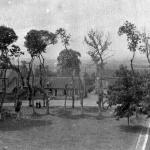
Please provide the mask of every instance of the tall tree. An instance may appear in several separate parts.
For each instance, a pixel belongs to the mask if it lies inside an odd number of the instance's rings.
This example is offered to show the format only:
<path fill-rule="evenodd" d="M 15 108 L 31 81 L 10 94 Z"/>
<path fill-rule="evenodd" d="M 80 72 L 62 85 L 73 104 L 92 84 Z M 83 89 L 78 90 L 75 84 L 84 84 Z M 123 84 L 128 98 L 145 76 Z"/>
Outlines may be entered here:
<path fill-rule="evenodd" d="M 134 74 L 133 62 L 134 60 L 136 51 L 138 47 L 138 45 L 140 42 L 141 41 L 139 32 L 137 30 L 135 25 L 127 21 L 121 26 L 120 25 L 118 32 L 119 36 L 123 35 L 124 34 L 127 36 L 128 48 L 130 51 L 131 53 L 132 51 L 132 56 L 130 62 L 131 69 L 133 74 Z"/>
<path fill-rule="evenodd" d="M 150 69 L 150 43 L 149 44 L 150 36 L 145 32 L 144 31 L 141 35 L 140 33 L 141 37 L 141 43 L 139 49 L 143 54 L 145 54 L 146 57 L 148 62 L 149 66 L 147 69 Z M 148 90 L 147 95 L 147 99 L 150 99 L 150 95 L 149 80 L 149 75 L 147 72 L 147 76 L 144 78 L 146 78 L 147 86 L 147 92 Z"/>
<path fill-rule="evenodd" d="M 145 54 L 148 62 L 150 66 L 150 46 L 149 39 L 150 41 L 150 36 L 147 35 L 146 32 L 142 32 L 144 33 L 140 34 L 141 38 L 141 43 L 139 49 L 139 50 Z"/>
<path fill-rule="evenodd" d="M 2 108 L 6 93 L 6 77 L 7 69 L 11 69 L 15 70 L 22 78 L 20 70 L 19 69 L 16 65 L 12 63 L 11 59 L 14 57 L 20 57 L 21 53 L 22 55 L 23 53 L 17 45 L 13 45 L 13 43 L 17 41 L 18 37 L 13 29 L 5 26 L 0 26 L 0 66 L 2 74 L 3 82 L 3 93 L 1 98 L 0 113 L 2 109 Z"/>
<path fill-rule="evenodd" d="M 38 58 L 40 62 L 40 86 L 43 92 L 44 93 L 45 93 L 43 87 L 44 89 L 43 80 L 43 79 L 41 67 L 45 70 L 45 66 L 44 64 L 45 60 L 43 56 L 43 53 L 47 52 L 46 51 L 47 46 L 51 44 L 55 44 L 57 42 L 56 37 L 57 36 L 53 33 L 49 32 L 45 30 L 30 30 L 25 37 L 25 43 L 24 43 L 27 50 L 31 57 L 31 59 L 29 63 L 29 70 L 27 78 L 27 83 L 29 91 L 29 99 L 30 103 L 32 100 L 33 112 L 34 113 L 35 113 L 34 106 L 34 102 L 32 98 L 33 90 L 33 88 L 30 82 L 30 78 L 33 71 L 33 63 L 36 57 L 37 58 Z M 49 107 L 48 105 L 47 107 Z"/>
<path fill-rule="evenodd" d="M 127 36 L 128 48 L 130 51 L 131 53 L 132 51 L 132 56 L 130 60 L 130 64 L 132 72 L 132 75 L 134 79 L 134 94 L 133 92 L 134 96 L 136 91 L 137 86 L 137 82 L 135 77 L 135 73 L 133 65 L 134 60 L 137 48 L 138 48 L 138 45 L 141 41 L 139 32 L 137 30 L 135 25 L 127 21 L 120 27 L 119 28 L 118 34 L 120 35 L 120 36 L 124 34 Z"/>
<path fill-rule="evenodd" d="M 84 40 L 85 40 L 86 44 L 90 47 L 90 51 L 89 49 L 88 53 L 91 57 L 96 66 L 96 75 L 97 79 L 96 83 L 97 87 L 98 100 L 97 102 L 99 110 L 99 113 L 101 113 L 101 109 L 103 101 L 103 91 L 102 82 L 104 67 L 105 64 L 107 59 L 110 57 L 110 52 L 109 47 L 111 44 L 111 42 L 109 36 L 110 35 L 104 36 L 104 33 L 102 32 L 91 30 L 90 30 Z"/>
<path fill-rule="evenodd" d="M 72 76 L 72 108 L 74 108 L 74 104 L 75 98 L 74 94 L 75 92 L 75 86 L 74 75 L 79 76 L 80 70 L 80 62 L 81 64 L 79 57 L 81 57 L 81 54 L 78 52 L 69 48 L 68 48 L 70 44 L 69 42 L 70 42 L 71 35 L 66 33 L 66 30 L 62 28 L 61 28 L 56 31 L 57 36 L 60 36 L 62 44 L 63 44 L 64 48 L 65 49 L 60 52 L 58 57 L 57 58 L 59 68 L 61 76 L 62 75 Z"/>

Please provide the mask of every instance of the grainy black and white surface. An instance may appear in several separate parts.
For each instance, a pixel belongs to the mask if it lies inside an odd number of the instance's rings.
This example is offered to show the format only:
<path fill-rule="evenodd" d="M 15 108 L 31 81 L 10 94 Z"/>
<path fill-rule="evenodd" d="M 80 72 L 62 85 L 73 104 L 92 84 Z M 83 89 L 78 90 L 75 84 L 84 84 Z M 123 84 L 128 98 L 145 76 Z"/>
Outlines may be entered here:
<path fill-rule="evenodd" d="M 127 96 L 129 92 L 133 92 L 129 106 L 137 105 L 143 108 L 150 103 L 143 98 L 150 99 L 148 81 L 148 72 L 142 70 L 149 68 L 147 60 L 150 56 L 150 46 L 149 42 L 150 24 L 150 0 L 0 0 L 0 102 L 0 107 L 5 99 L 3 106 L 8 115 L 3 118 L 0 114 L 0 150 L 135 150 L 148 150 L 150 146 L 149 131 L 149 121 L 142 112 L 138 119 L 133 115 L 130 119 L 130 125 L 127 125 L 127 117 L 119 119 L 114 117 L 114 111 L 118 105 L 113 105 L 107 109 L 109 103 L 108 90 L 109 85 L 114 85 L 115 81 L 123 78 L 126 79 L 130 76 L 132 81 L 127 88 L 128 92 L 121 88 L 120 93 L 124 92 Z M 145 41 L 140 37 L 143 44 L 147 39 L 147 51 L 141 52 L 136 46 L 134 47 L 135 41 L 131 40 L 135 34 L 142 35 L 139 33 L 146 33 Z M 12 28 L 18 37 L 15 43 L 7 44 L 8 34 L 5 38 L 2 29 L 3 26 Z M 124 24 L 126 20 L 132 23 L 136 26 L 136 31 L 131 33 L 129 30 L 122 36 L 117 35 L 119 28 Z M 10 44 L 15 44 L 19 46 L 24 55 L 14 56 L 9 55 L 11 52 L 9 48 Z M 114 77 L 116 71 L 121 63 L 128 68 L 123 68 L 129 76 L 125 76 Z M 142 97 L 136 104 L 132 97 L 136 92 L 138 86 L 144 91 Z M 59 36 L 56 41 L 55 37 L 50 41 L 44 41 L 44 45 L 40 40 L 44 40 L 49 37 L 40 30 L 51 32 Z M 16 114 L 14 104 L 18 99 L 22 100 L 21 112 L 16 120 Z M 29 102 L 28 97 L 30 90 L 31 85 L 31 93 L 35 107 L 28 107 Z M 104 107 L 99 114 L 98 100 L 105 101 Z M 38 31 L 34 38 L 30 38 L 27 33 L 32 30 Z M 64 40 L 62 29 L 65 29 L 69 44 Z M 7 67 L 5 69 L 3 64 L 6 57 L 9 57 L 11 63 L 5 62 Z M 134 72 L 132 69 L 131 60 L 135 51 L 134 64 Z M 35 55 L 31 55 L 31 50 L 41 51 Z M 140 71 L 140 76 L 134 74 L 137 67 Z M 22 75 L 21 77 L 18 71 L 13 67 L 18 67 Z M 6 79 L 6 89 L 2 82 Z M 22 78 L 26 83 L 22 86 Z M 130 49 L 130 42 L 134 43 Z M 64 53 L 59 53 L 65 49 Z M 118 87 L 123 88 L 118 83 Z M 44 104 L 43 96 L 46 100 Z M 119 105 L 124 105 L 120 101 Z M 26 78 L 29 74 L 30 79 Z M 73 109 L 73 100 L 75 101 Z M 45 103 L 46 107 L 42 107 Z M 128 41 L 126 35 L 129 37 Z M 7 56 L 7 50 L 9 51 Z"/>

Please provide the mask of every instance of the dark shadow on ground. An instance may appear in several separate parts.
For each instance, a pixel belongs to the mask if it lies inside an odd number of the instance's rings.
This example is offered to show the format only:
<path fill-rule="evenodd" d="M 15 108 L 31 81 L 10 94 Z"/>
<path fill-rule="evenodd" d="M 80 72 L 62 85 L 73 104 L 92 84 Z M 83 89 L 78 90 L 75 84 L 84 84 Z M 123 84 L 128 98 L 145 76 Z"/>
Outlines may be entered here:
<path fill-rule="evenodd" d="M 55 116 L 67 119 L 71 119 L 75 120 L 82 119 L 94 119 L 101 120 L 109 117 L 109 118 L 112 116 L 107 116 L 103 115 L 103 112 L 102 115 L 98 115 L 98 111 L 95 111 L 95 108 L 88 108 L 84 109 L 84 113 L 82 114 L 81 115 L 81 110 L 78 108 L 73 109 L 67 108 L 69 109 L 64 110 L 64 108 L 58 108 L 60 109 L 53 110 L 50 114 L 51 116 Z"/>
<path fill-rule="evenodd" d="M 131 133 L 135 134 L 133 133 L 137 134 L 135 133 L 142 134 L 146 134 L 147 130 L 147 127 L 146 127 L 142 125 L 128 125 L 130 126 L 126 125 L 121 125 L 119 126 L 121 131 L 128 133 Z"/>
<path fill-rule="evenodd" d="M 49 120 L 39 120 L 29 119 L 25 119 L 17 120 L 14 119 L 10 120 L 0 121 L 0 131 L 10 131 L 25 130 L 30 128 L 37 127 L 50 125 L 53 123 Z"/>
<path fill-rule="evenodd" d="M 92 106 L 86 106 L 83 108 L 84 112 L 93 113 L 98 113 L 98 107 L 94 107 L 96 106 L 92 107 L 94 106 L 90 107 Z M 67 106 L 66 111 L 70 111 L 75 110 L 80 112 L 81 111 L 81 107 L 76 107 L 73 109 L 70 107 L 68 107 Z M 51 105 L 50 110 L 54 110 L 54 109 L 58 110 L 61 109 L 59 110 L 64 110 L 64 107 L 60 106 L 52 106 Z"/>

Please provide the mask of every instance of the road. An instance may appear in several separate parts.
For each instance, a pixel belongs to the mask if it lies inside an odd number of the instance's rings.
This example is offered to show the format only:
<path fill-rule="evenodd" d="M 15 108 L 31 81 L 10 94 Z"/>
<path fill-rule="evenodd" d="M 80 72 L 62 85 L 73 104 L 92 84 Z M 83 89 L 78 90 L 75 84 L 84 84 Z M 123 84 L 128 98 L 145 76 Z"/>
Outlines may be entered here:
<path fill-rule="evenodd" d="M 89 95 L 87 99 L 86 97 L 83 102 L 84 106 L 97 106 L 96 100 L 97 102 L 97 96 L 95 95 Z M 51 105 L 49 106 L 64 106 L 64 100 L 51 100 L 49 104 Z M 82 106 L 80 104 L 80 100 L 76 100 L 78 101 L 75 101 L 75 106 Z M 67 106 L 71 106 L 72 105 L 72 101 L 71 100 L 67 100 Z M 13 103 L 4 103 L 4 106 L 12 106 L 15 104 Z M 24 106 L 28 106 L 28 101 L 22 101 L 23 105 Z M 41 101 L 42 104 L 42 101 L 40 100 L 36 100 L 35 102 L 36 104 L 36 101 Z"/>

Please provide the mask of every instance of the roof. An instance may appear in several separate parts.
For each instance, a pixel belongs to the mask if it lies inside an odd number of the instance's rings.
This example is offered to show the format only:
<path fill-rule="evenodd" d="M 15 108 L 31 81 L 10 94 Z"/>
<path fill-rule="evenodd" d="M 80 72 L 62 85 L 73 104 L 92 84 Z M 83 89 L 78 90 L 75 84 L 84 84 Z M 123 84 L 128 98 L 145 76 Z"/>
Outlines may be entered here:
<path fill-rule="evenodd" d="M 78 89 L 82 86 L 82 81 L 78 78 L 80 77 L 74 77 L 74 81 L 72 79 L 72 77 L 48 77 L 47 80 L 47 84 L 49 84 L 49 87 L 59 89 L 64 89 L 67 84 L 71 89 L 72 87 L 72 83 L 73 81 L 74 82 L 74 86 L 77 90 Z"/>

